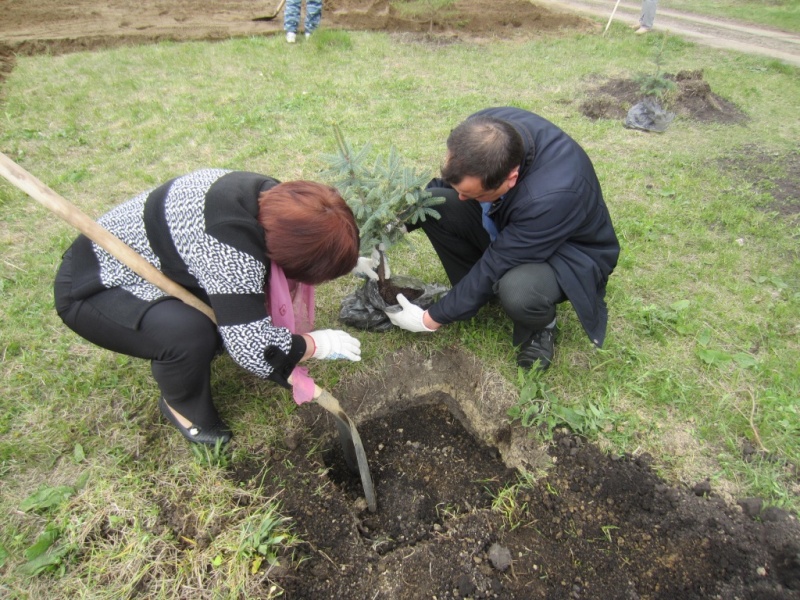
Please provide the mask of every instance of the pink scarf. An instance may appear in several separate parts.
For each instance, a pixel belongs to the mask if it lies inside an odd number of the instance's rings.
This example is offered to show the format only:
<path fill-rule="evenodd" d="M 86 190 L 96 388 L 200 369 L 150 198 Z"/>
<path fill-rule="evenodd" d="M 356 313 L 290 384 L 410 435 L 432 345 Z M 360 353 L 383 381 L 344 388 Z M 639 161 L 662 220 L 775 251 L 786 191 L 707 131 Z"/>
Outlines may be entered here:
<path fill-rule="evenodd" d="M 273 261 L 271 261 L 271 269 L 268 287 L 267 309 L 272 319 L 274 325 L 287 328 L 294 334 L 302 334 L 313 330 L 314 314 L 314 299 L 315 291 L 313 286 L 287 279 L 282 269 Z M 292 373 L 293 400 L 299 405 L 312 400 L 315 387 L 314 381 L 309 377 L 307 368 L 296 366 Z"/>

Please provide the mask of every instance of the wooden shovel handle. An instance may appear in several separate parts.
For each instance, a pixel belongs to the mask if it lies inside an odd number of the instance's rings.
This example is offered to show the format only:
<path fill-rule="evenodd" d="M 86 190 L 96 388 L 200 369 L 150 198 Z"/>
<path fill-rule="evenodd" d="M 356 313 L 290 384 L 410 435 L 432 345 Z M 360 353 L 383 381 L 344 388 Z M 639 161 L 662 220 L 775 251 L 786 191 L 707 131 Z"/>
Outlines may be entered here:
<path fill-rule="evenodd" d="M 212 308 L 192 294 L 186 289 L 168 278 L 129 246 L 86 215 L 77 207 L 59 195 L 4 154 L 0 152 L 0 173 L 5 179 L 40 203 L 139 275 L 169 295 L 177 298 L 200 311 L 216 323 L 216 319 Z"/>

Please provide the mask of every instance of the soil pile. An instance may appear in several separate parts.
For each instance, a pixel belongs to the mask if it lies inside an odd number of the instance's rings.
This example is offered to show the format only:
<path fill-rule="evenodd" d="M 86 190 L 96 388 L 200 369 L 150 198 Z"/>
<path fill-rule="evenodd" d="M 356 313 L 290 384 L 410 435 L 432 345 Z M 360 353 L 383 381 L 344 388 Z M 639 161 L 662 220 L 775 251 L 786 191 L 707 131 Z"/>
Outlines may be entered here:
<path fill-rule="evenodd" d="M 709 83 L 704 79 L 702 69 L 693 71 L 682 71 L 675 74 L 665 74 L 663 78 L 674 86 L 673 90 L 665 93 L 660 103 L 667 110 L 674 113 L 678 116 L 702 122 L 711 122 L 728 124 L 744 122 L 748 117 L 732 103 L 719 96 L 712 91 Z M 589 91 L 590 99 L 580 105 L 580 112 L 591 119 L 624 119 L 631 107 L 643 100 L 646 96 L 642 83 L 633 79 L 612 79 L 595 86 Z"/>

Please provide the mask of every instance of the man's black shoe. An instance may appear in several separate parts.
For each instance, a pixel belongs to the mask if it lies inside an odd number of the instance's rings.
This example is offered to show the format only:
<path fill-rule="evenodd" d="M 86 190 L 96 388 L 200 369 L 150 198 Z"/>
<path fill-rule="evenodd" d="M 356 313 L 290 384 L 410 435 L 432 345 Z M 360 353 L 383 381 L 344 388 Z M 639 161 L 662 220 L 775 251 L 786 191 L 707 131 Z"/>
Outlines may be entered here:
<path fill-rule="evenodd" d="M 554 356 L 555 322 L 554 324 L 532 334 L 530 338 L 520 346 L 517 356 L 517 366 L 527 369 L 531 369 L 536 365 L 537 370 L 543 371 L 549 368 Z"/>

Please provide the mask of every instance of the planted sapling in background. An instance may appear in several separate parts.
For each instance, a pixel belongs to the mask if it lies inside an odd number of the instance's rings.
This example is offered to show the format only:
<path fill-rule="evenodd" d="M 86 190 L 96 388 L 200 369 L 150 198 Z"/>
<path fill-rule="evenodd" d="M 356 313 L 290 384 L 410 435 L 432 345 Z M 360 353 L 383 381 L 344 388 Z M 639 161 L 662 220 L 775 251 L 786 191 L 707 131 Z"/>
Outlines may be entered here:
<path fill-rule="evenodd" d="M 666 101 L 669 95 L 677 89 L 675 82 L 662 72 L 667 35 L 663 34 L 660 40 L 660 44 L 656 47 L 653 61 L 656 67 L 654 72 L 638 75 L 635 80 L 640 85 L 640 91 L 644 96 L 643 100 L 630 108 L 624 122 L 625 126 L 629 128 L 661 133 L 665 131 L 676 115 L 662 108 L 662 101 Z"/>

